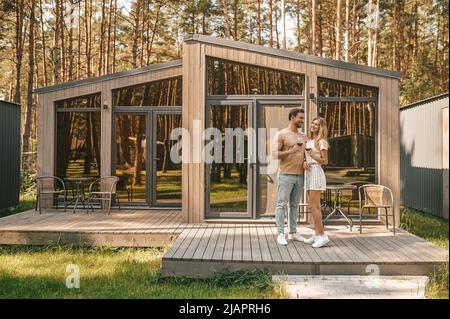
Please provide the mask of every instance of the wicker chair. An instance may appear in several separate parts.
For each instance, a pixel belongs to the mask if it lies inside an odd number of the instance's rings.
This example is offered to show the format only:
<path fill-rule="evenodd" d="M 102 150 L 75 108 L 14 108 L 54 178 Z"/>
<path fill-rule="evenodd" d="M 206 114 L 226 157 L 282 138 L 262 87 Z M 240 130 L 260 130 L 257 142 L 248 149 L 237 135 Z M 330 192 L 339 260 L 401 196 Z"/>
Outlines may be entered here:
<path fill-rule="evenodd" d="M 118 204 L 120 211 L 120 203 L 116 192 L 118 180 L 120 179 L 116 176 L 110 176 L 106 177 L 99 178 L 95 180 L 90 184 L 89 191 L 89 196 L 87 200 L 87 212 L 89 212 L 89 205 L 94 212 L 94 209 L 92 203 L 93 200 L 98 200 L 101 206 L 102 201 L 109 201 L 108 208 L 108 213 L 110 213 L 112 200 L 115 198 Z"/>
<path fill-rule="evenodd" d="M 59 198 L 62 194 L 64 197 L 64 212 L 66 211 L 67 205 L 67 191 L 64 183 L 62 179 L 58 177 L 54 176 L 40 176 L 36 178 L 36 184 L 37 188 L 36 195 L 36 201 L 35 212 L 39 206 L 39 214 L 41 214 L 41 200 L 42 202 L 41 196 L 46 195 L 50 196 L 51 194 L 53 200 L 56 200 L 56 208 L 58 208 L 58 204 Z"/>
<path fill-rule="evenodd" d="M 360 233 L 362 233 L 362 212 L 364 208 L 370 209 L 371 208 L 376 208 L 379 214 L 379 209 L 385 209 L 386 223 L 386 228 L 388 229 L 389 220 L 387 216 L 392 216 L 393 232 L 395 236 L 395 219 L 394 202 L 392 190 L 387 187 L 382 185 L 374 184 L 366 184 L 358 187 L 359 201 L 360 227 Z M 388 210 L 390 207 L 392 210 L 392 214 L 388 214 Z M 364 205 L 361 204 L 364 197 Z"/>

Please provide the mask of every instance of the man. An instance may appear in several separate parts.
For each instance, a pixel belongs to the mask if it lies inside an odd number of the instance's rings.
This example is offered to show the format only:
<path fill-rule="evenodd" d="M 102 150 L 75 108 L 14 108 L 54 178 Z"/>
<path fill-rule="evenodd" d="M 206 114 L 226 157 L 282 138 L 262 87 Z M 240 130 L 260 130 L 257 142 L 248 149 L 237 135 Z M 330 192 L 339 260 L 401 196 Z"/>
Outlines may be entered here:
<path fill-rule="evenodd" d="M 298 108 L 294 108 L 288 113 L 289 123 L 288 127 L 281 130 L 274 136 L 273 150 L 272 153 L 273 158 L 279 160 L 277 183 L 277 202 L 276 207 L 277 241 L 280 245 L 288 245 L 284 232 L 284 222 L 286 209 L 289 202 L 289 208 L 288 229 L 289 233 L 288 238 L 291 240 L 304 241 L 304 238 L 297 233 L 297 217 L 299 201 L 303 192 L 304 176 L 304 170 L 303 166 L 304 158 L 304 152 L 307 138 L 305 134 L 298 131 L 303 126 L 305 117 L 304 110 Z"/>

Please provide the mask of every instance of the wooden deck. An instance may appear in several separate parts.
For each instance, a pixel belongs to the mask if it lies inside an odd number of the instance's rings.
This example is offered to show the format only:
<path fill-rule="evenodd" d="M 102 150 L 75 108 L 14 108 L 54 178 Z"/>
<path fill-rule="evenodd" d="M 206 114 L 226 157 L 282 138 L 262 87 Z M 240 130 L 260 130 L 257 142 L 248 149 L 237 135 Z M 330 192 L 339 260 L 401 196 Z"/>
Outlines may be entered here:
<path fill-rule="evenodd" d="M 103 211 L 96 211 L 86 214 L 86 210 L 78 210 L 74 215 L 70 209 L 66 211 L 51 209 L 46 209 L 40 214 L 32 210 L 9 216 L 0 219 L 0 244 L 49 244 L 56 243 L 60 244 L 109 245 L 115 247 L 149 247 L 164 246 L 173 242 L 186 226 L 181 221 L 181 212 L 177 210 L 129 210 L 113 211 L 109 214 Z"/>
<path fill-rule="evenodd" d="M 399 230 L 395 236 L 383 226 L 373 225 L 365 227 L 362 235 L 355 226 L 351 233 L 347 227 L 339 225 L 327 225 L 326 230 L 332 242 L 326 247 L 315 249 L 303 243 L 290 241 L 288 246 L 281 246 L 276 243 L 276 229 L 274 224 L 262 223 L 226 223 L 212 222 L 194 225 L 182 224 L 180 210 L 132 210 L 112 211 L 110 215 L 102 210 L 87 214 L 83 209 L 74 214 L 70 211 L 54 210 L 46 210 L 40 214 L 32 210 L 9 216 L 0 219 L 0 244 L 38 244 L 109 245 L 115 247 L 152 247 L 172 245 L 162 259 L 162 274 L 166 276 L 178 275 L 199 276 L 209 276 L 215 271 L 251 269 L 262 269 L 274 273 L 299 274 L 361 275 L 373 269 L 383 275 L 422 275 L 433 271 L 436 267 L 448 262 L 448 251 L 406 232 Z M 299 231 L 307 237 L 313 233 L 312 229 L 302 226 Z"/>
<path fill-rule="evenodd" d="M 246 224 L 208 224 L 185 228 L 173 245 L 163 258 L 162 274 L 166 276 L 178 275 L 197 276 L 207 276 L 216 271 L 254 269 L 260 269 L 276 273 L 295 274 L 350 275 L 363 275 L 368 272 L 379 271 L 380 275 L 423 275 L 433 271 L 436 267 L 448 262 L 448 251 L 406 232 L 399 230 L 395 236 L 383 226 L 366 226 L 362 235 L 356 228 L 351 232 L 345 226 L 327 226 L 326 230 L 331 240 L 328 246 L 317 249 L 303 243 L 289 241 L 288 246 L 279 246 L 276 241 L 276 230 L 274 226 L 265 224 L 250 225 Z M 301 227 L 301 233 L 308 236 L 313 233 L 312 229 Z"/>

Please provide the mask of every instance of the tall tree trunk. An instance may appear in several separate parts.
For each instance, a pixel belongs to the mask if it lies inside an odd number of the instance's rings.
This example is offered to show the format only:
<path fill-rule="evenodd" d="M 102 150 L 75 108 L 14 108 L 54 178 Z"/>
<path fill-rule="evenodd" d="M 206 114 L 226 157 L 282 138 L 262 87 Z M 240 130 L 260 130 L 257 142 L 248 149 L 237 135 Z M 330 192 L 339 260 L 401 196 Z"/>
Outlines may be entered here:
<path fill-rule="evenodd" d="M 73 42 L 73 32 L 74 14 L 73 16 L 74 11 L 74 7 L 75 6 L 71 5 L 69 15 L 70 15 L 69 36 L 69 40 L 68 38 L 69 43 L 68 48 L 68 79 L 69 81 L 73 80 L 73 76 L 74 74 L 73 70 L 74 66 Z"/>
<path fill-rule="evenodd" d="M 135 69 L 137 68 L 138 48 L 139 35 L 140 19 L 141 4 L 141 0 L 137 0 L 136 5 L 136 9 L 134 13 L 133 37 L 132 50 L 132 68 Z"/>
<path fill-rule="evenodd" d="M 77 65 L 76 78 L 77 80 L 80 79 L 81 75 L 81 2 L 82 1 L 78 2 L 78 18 L 77 16 L 78 21 L 77 40 Z"/>
<path fill-rule="evenodd" d="M 398 71 L 397 54 L 397 36 L 398 32 L 397 11 L 397 7 L 396 0 L 391 0 L 392 6 L 393 15 L 392 28 L 392 69 Z"/>
<path fill-rule="evenodd" d="M 317 1 L 313 0 L 311 2 L 311 9 L 310 7 L 311 13 L 311 28 L 310 26 L 311 34 L 311 54 L 316 55 L 316 2 Z"/>
<path fill-rule="evenodd" d="M 23 0 L 18 0 L 15 5 L 16 22 L 15 29 L 15 55 L 16 59 L 15 63 L 16 71 L 15 69 L 16 77 L 16 82 L 14 98 L 14 102 L 20 104 L 21 100 L 21 89 L 20 85 L 22 65 L 23 51 L 24 32 L 23 31 L 24 25 L 23 27 L 24 19 L 24 7 L 23 9 L 24 4 Z"/>
<path fill-rule="evenodd" d="M 150 59 L 153 47 L 153 45 L 157 29 L 160 17 L 160 13 L 163 5 L 161 2 L 159 2 L 156 14 L 156 17 L 151 31 L 152 33 L 151 40 L 149 41 L 147 41 L 147 57 L 146 64 L 149 65 L 150 65 Z"/>
<path fill-rule="evenodd" d="M 117 17 L 117 0 L 114 0 L 114 21 L 113 26 L 114 24 L 113 31 L 113 44 L 112 52 L 113 50 L 112 59 L 112 72 L 114 73 L 116 70 L 116 41 Z"/>
<path fill-rule="evenodd" d="M 342 47 L 341 42 L 342 24 L 341 9 L 341 5 L 342 1 L 341 0 L 337 0 L 336 17 L 336 33 L 335 37 L 336 41 L 335 50 L 335 59 L 337 60 L 341 60 L 341 51 Z"/>
<path fill-rule="evenodd" d="M 278 3 L 276 0 L 274 9 L 275 21 L 275 31 L 277 47 L 279 50 L 280 48 L 279 34 L 278 29 Z"/>
<path fill-rule="evenodd" d="M 23 137 L 22 142 L 23 150 L 23 158 L 22 165 L 24 169 L 29 169 L 29 155 L 28 157 L 30 135 L 31 121 L 33 101 L 32 100 L 33 89 L 34 73 L 34 69 L 35 37 L 35 1 L 31 1 L 30 15 L 29 30 L 28 53 L 29 67 L 28 72 L 27 95 L 27 99 L 25 115 L 25 121 Z"/>
<path fill-rule="evenodd" d="M 350 61 L 349 60 L 349 52 L 350 38 L 349 40 L 350 34 L 350 4 L 350 0 L 346 0 L 345 7 L 345 46 L 344 57 L 346 62 Z"/>
<path fill-rule="evenodd" d="M 273 18 L 272 20 L 273 12 L 273 0 L 269 0 L 269 12 L 268 16 L 269 20 L 269 46 L 272 47 L 273 47 Z"/>
<path fill-rule="evenodd" d="M 239 17 L 238 19 L 239 5 L 238 0 L 234 0 L 233 6 L 234 16 L 233 22 L 234 26 L 234 33 L 233 31 L 234 36 L 234 40 L 238 41 L 239 39 L 238 21 Z"/>
<path fill-rule="evenodd" d="M 372 24 L 371 26 L 369 22 L 368 29 L 368 47 L 367 64 L 368 66 L 372 66 L 372 53 L 373 49 L 372 42 L 373 33 L 372 28 Z M 373 13 L 372 10 L 372 0 L 369 0 L 368 5 L 368 17 L 371 18 Z"/>
<path fill-rule="evenodd" d="M 379 20 L 378 22 L 379 16 L 379 0 L 377 0 L 376 8 L 376 12 L 375 19 L 376 19 L 375 24 L 374 36 L 373 47 L 372 66 L 377 67 L 378 65 L 378 36 Z"/>
<path fill-rule="evenodd" d="M 60 25 L 59 30 L 60 30 L 59 35 L 61 38 L 61 67 L 62 81 L 64 82 L 67 80 L 66 55 L 65 30 L 65 24 L 64 17 L 65 13 L 64 6 L 64 1 L 62 0 L 60 1 L 59 2 L 59 12 L 60 16 L 59 21 Z"/>
<path fill-rule="evenodd" d="M 111 38 L 112 22 L 112 18 L 114 10 L 113 4 L 113 0 L 110 0 L 109 3 L 108 21 L 107 24 L 108 24 L 107 29 L 107 43 L 106 54 L 105 58 L 106 58 L 105 62 L 106 72 L 107 74 L 111 73 L 111 60 L 110 62 L 111 54 Z"/>
<path fill-rule="evenodd" d="M 86 67 L 86 74 L 88 78 L 91 77 L 91 23 L 92 11 L 91 13 L 92 7 L 92 0 L 85 0 L 85 45 Z"/>
<path fill-rule="evenodd" d="M 45 34 L 44 21 L 44 13 L 43 11 L 42 0 L 39 0 L 40 21 L 41 30 L 42 42 L 42 48 L 43 66 L 43 70 L 44 86 L 48 86 L 47 64 L 46 40 Z"/>
<path fill-rule="evenodd" d="M 106 0 L 101 0 L 101 17 L 100 32 L 99 51 L 98 68 L 97 70 L 98 76 L 104 74 L 103 68 L 104 68 L 103 62 L 104 50 L 105 27 L 106 9 Z"/>
<path fill-rule="evenodd" d="M 262 44 L 262 40 L 261 25 L 261 0 L 257 0 L 257 19 L 256 23 L 257 29 L 257 44 L 260 45 Z"/>
<path fill-rule="evenodd" d="M 301 17 L 300 7 L 301 1 L 299 0 L 297 0 L 296 5 L 296 27 L 297 45 L 297 51 L 300 52 L 301 52 L 301 24 L 300 26 L 301 21 L 300 17 Z"/>
<path fill-rule="evenodd" d="M 281 16 L 282 20 L 282 27 L 283 31 L 282 42 L 282 48 L 286 50 L 287 49 L 286 40 L 286 0 L 282 0 Z"/>
<path fill-rule="evenodd" d="M 224 28 L 225 36 L 226 38 L 230 38 L 230 29 L 228 11 L 228 1 L 226 0 L 222 0 L 222 4 L 224 17 Z"/>
<path fill-rule="evenodd" d="M 316 54 L 320 56 L 324 56 L 323 43 L 323 36 L 324 22 L 322 6 L 322 2 L 320 1 L 319 1 L 315 10 L 316 12 L 316 21 L 315 26 L 317 35 L 315 43 L 316 50 Z"/>

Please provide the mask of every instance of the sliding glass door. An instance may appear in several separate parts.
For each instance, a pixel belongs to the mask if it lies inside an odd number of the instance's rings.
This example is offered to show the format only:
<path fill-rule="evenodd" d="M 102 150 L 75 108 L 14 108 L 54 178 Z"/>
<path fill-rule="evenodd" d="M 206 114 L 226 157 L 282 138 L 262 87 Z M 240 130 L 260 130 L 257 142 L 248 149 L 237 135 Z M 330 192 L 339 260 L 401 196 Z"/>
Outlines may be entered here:
<path fill-rule="evenodd" d="M 114 130 L 115 134 L 113 146 L 113 175 L 119 176 L 118 190 L 119 198 L 123 205 L 152 207 L 159 206 L 179 207 L 181 203 L 181 163 L 173 161 L 170 155 L 171 147 L 177 142 L 170 139 L 170 135 L 173 129 L 181 127 L 181 111 L 177 110 L 163 111 L 153 110 L 134 112 L 116 112 L 114 118 Z"/>
<path fill-rule="evenodd" d="M 258 160 L 256 170 L 256 185 L 255 189 L 257 198 L 256 203 L 256 217 L 274 217 L 277 197 L 277 177 L 278 161 L 272 159 L 271 153 L 274 135 L 280 130 L 288 126 L 289 121 L 288 118 L 289 111 L 295 108 L 304 108 L 302 103 L 286 101 L 268 101 L 260 100 L 257 104 L 257 123 L 258 131 L 257 156 Z M 303 128 L 298 132 L 305 132 L 306 122 L 306 118 Z"/>
<path fill-rule="evenodd" d="M 206 162 L 206 205 L 207 217 L 226 217 L 247 218 L 252 217 L 252 189 L 253 185 L 252 176 L 253 165 L 249 161 L 249 138 L 246 130 L 252 127 L 252 101 L 215 101 L 207 103 L 206 120 L 207 126 L 205 153 L 207 157 Z"/>

